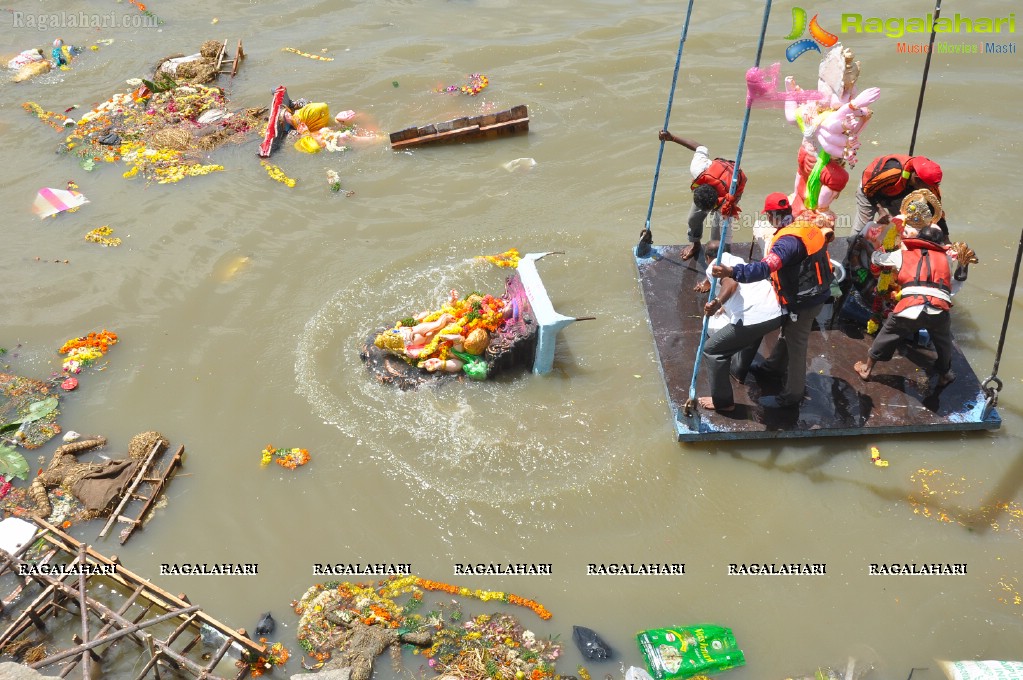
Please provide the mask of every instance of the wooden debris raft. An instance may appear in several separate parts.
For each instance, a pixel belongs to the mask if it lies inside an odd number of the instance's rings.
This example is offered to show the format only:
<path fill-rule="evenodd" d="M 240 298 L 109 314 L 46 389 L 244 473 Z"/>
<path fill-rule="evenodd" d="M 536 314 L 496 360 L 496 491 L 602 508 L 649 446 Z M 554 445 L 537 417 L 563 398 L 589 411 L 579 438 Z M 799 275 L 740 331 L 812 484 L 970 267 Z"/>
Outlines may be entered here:
<path fill-rule="evenodd" d="M 62 612 L 72 614 L 76 608 L 81 621 L 81 633 L 72 637 L 73 646 L 59 651 L 46 650 L 34 661 L 26 660 L 33 669 L 42 669 L 64 661 L 59 677 L 67 677 L 80 662 L 83 678 L 92 678 L 92 666 L 103 661 L 111 645 L 122 638 L 133 641 L 148 658 L 134 680 L 150 677 L 161 680 L 161 669 L 187 673 L 201 680 L 240 680 L 249 672 L 248 663 L 231 667 L 231 675 L 216 675 L 215 670 L 230 650 L 243 657 L 256 658 L 267 653 L 264 646 L 248 638 L 244 630 L 235 630 L 204 613 L 199 606 L 190 604 L 183 595 L 174 596 L 123 567 L 116 557 L 107 558 L 41 519 L 33 518 L 41 532 L 10 554 L 0 548 L 0 584 L 10 584 L 15 577 L 18 586 L 0 598 L 0 614 L 13 616 L 13 622 L 0 633 L 0 652 L 23 648 L 36 643 L 26 641 L 35 628 L 50 644 L 53 638 L 47 634 L 47 616 L 54 620 Z M 204 638 L 204 632 L 217 639 L 217 649 L 210 655 L 193 648 Z M 42 591 L 25 607 L 15 603 L 24 599 L 23 592 L 38 587 Z M 43 554 L 38 560 L 26 561 L 23 556 L 33 546 L 41 546 Z M 178 625 L 161 639 L 150 631 L 161 623 L 166 631 L 173 622 Z M 89 620 L 101 622 L 101 626 L 93 635 Z M 52 569 L 38 569 L 45 564 Z"/>
<path fill-rule="evenodd" d="M 389 134 L 391 146 L 395 149 L 454 141 L 468 141 L 490 139 L 496 137 L 528 132 L 529 119 L 527 105 L 520 105 L 511 109 L 484 115 L 459 118 L 419 127 L 413 127 Z"/>
<path fill-rule="evenodd" d="M 242 40 L 239 39 L 237 45 L 235 56 L 233 59 L 228 58 L 227 51 L 228 41 L 225 40 L 217 57 L 216 68 L 218 73 L 229 73 L 232 79 L 236 75 L 242 61 L 246 55 L 243 49 Z M 230 68 L 223 68 L 228 65 Z"/>
<path fill-rule="evenodd" d="M 165 441 L 161 439 L 153 447 L 139 468 L 107 522 L 99 534 L 100 538 L 104 538 L 115 521 L 129 525 L 119 535 L 119 544 L 124 544 L 136 530 L 144 524 L 146 515 L 155 502 L 173 474 L 180 465 L 185 446 L 180 445 L 166 466 L 160 471 L 160 459 L 166 447 Z M 126 510 L 126 506 L 137 500 L 141 502 Z"/>

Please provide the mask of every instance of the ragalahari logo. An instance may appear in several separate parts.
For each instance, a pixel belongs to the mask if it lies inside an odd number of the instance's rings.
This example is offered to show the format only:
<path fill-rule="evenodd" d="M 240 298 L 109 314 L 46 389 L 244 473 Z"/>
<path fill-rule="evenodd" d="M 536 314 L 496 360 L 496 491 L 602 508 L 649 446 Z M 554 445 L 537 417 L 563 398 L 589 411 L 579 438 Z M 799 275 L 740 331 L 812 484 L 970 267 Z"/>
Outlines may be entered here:
<path fill-rule="evenodd" d="M 817 21 L 818 15 L 814 15 L 812 19 L 807 24 L 807 12 L 800 7 L 792 7 L 792 30 L 784 39 L 795 40 L 786 50 L 786 57 L 789 62 L 793 62 L 800 56 L 808 51 L 821 52 L 820 46 L 831 48 L 838 42 L 838 36 L 821 28 Z M 800 38 L 807 30 L 811 38 Z"/>

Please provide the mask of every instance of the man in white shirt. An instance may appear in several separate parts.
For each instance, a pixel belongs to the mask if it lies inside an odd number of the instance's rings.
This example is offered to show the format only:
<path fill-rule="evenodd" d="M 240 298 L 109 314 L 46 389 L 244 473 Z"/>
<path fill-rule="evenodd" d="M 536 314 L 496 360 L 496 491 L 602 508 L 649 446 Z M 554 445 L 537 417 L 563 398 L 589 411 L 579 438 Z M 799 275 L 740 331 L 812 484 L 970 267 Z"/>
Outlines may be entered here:
<path fill-rule="evenodd" d="M 715 327 L 714 319 L 722 317 L 726 320 L 706 341 L 703 354 L 709 363 L 711 396 L 697 399 L 700 407 L 726 413 L 735 409 L 732 387 L 729 381 L 730 374 L 739 382 L 743 382 L 756 355 L 764 334 L 781 327 L 784 316 L 775 291 L 769 280 L 741 284 L 730 278 L 720 279 L 717 297 L 705 304 L 704 313 L 712 319 L 708 327 Z M 708 280 L 697 286 L 697 292 L 708 292 L 712 268 L 717 257 L 718 241 L 712 241 L 706 246 L 707 272 Z M 745 262 L 739 257 L 727 252 L 722 254 L 722 264 L 732 267 Z"/>

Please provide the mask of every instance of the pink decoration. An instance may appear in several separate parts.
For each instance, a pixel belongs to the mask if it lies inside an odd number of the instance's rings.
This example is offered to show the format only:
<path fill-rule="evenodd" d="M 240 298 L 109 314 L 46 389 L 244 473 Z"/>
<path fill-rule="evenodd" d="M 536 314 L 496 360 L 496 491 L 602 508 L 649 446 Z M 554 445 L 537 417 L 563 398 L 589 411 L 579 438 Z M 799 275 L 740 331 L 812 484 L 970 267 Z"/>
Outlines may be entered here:
<path fill-rule="evenodd" d="M 778 91 L 780 63 L 775 63 L 764 69 L 756 67 L 750 68 L 746 74 L 747 92 L 746 107 L 754 106 L 760 108 L 774 107 L 788 103 L 801 104 L 811 101 L 824 99 L 825 95 L 819 91 L 798 89 L 786 91 Z"/>

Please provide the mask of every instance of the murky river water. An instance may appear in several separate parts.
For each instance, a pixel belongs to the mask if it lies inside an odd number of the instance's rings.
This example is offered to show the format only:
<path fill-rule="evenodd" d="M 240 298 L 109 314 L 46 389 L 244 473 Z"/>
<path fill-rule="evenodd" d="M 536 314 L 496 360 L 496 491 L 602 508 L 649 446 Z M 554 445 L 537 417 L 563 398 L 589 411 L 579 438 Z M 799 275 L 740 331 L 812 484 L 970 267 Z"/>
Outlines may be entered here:
<path fill-rule="evenodd" d="M 86 370 L 63 405 L 62 427 L 109 437 L 109 451 L 124 452 L 133 433 L 156 428 L 187 449 L 184 473 L 169 487 L 169 506 L 126 546 L 97 544 L 173 592 L 184 592 L 221 620 L 251 629 L 261 611 L 274 610 L 282 639 L 296 650 L 288 603 L 315 582 L 314 562 L 402 562 L 427 578 L 521 593 L 545 604 L 555 617 L 534 629 L 568 638 L 573 623 L 596 629 L 620 652 L 614 664 L 590 666 L 599 675 L 642 662 L 632 636 L 645 628 L 715 621 L 732 627 L 749 661 L 734 680 L 781 678 L 856 655 L 879 664 L 879 677 L 938 677 L 933 658 L 1018 658 L 1023 647 L 1021 371 L 1012 328 L 1001 364 L 1003 429 L 994 433 L 711 445 L 676 444 L 630 251 L 644 222 L 685 4 L 661 0 L 516 3 L 505 0 L 406 2 L 155 2 L 149 8 L 166 21 L 160 29 L 59 29 L 67 43 L 115 42 L 82 56 L 72 70 L 25 84 L 0 83 L 3 321 L 0 339 L 12 371 L 44 379 L 60 368 L 58 348 L 67 338 L 107 328 L 120 334 L 104 372 Z M 123 166 L 83 171 L 74 159 L 54 153 L 59 136 L 20 108 L 29 99 L 52 111 L 103 101 L 166 54 L 191 52 L 206 38 L 243 39 L 248 57 L 227 90 L 236 106 L 266 106 L 272 88 L 368 115 L 385 131 L 521 104 L 530 106 L 530 134 L 486 143 L 394 152 L 386 144 L 306 157 L 287 147 L 273 159 L 299 183 L 293 190 L 270 181 L 254 158 L 256 141 L 214 153 L 227 171 L 164 186 L 122 179 Z M 953 310 L 957 340 L 979 373 L 989 373 L 994 356 L 1019 229 L 1020 55 L 934 55 L 916 152 L 941 161 L 950 229 L 975 247 L 981 260 Z M 409 394 L 382 387 L 367 375 L 356 352 L 369 330 L 436 303 L 448 289 L 500 291 L 503 273 L 471 258 L 513 247 L 526 251 L 564 250 L 538 266 L 559 311 L 599 317 L 562 332 L 553 373 Z M 695 4 L 670 128 L 733 157 L 743 113 L 743 72 L 753 62 L 762 7 L 726 0 Z M 848 33 L 842 38 L 862 62 L 861 84 L 884 90 L 862 139 L 861 159 L 908 149 L 924 56 L 898 53 L 894 37 Z M 768 191 L 789 191 L 798 135 L 777 110 L 754 110 L 743 160 L 750 211 Z M 688 206 L 688 151 L 673 145 L 665 151 L 653 222 L 657 243 L 679 243 Z M 41 222 L 30 211 L 36 190 L 74 178 L 90 201 L 80 212 Z M 158 577 L 161 562 L 258 562 L 257 577 Z M 966 576 L 901 578 L 866 575 L 872 562 L 968 563 Z M 727 576 L 728 563 L 826 562 L 826 577 Z M 685 562 L 684 577 L 586 576 L 587 563 Z M 552 563 L 552 576 L 454 577 L 456 562 Z M 18 28 L 4 10 L 0 46 L 5 53 L 50 43 L 59 31 Z M 793 3 L 774 4 L 763 62 L 784 61 Z M 258 465 L 266 443 L 307 448 L 314 460 L 296 472 Z M 113 2 L 7 3 L 21 12 L 137 13 Z M 477 71 L 491 83 L 477 98 L 435 93 Z M 782 67 L 807 88 L 816 81 L 816 60 L 810 54 Z M 84 232 L 106 223 L 125 241 L 116 249 L 83 241 Z M 1008 2 L 971 2 L 964 14 L 1001 18 L 1015 8 Z M 838 31 L 840 2 L 814 5 L 825 28 Z M 353 197 L 329 193 L 324 175 L 335 168 Z M 864 16 L 892 17 L 890 2 L 857 3 Z M 519 157 L 536 159 L 529 172 L 508 172 L 502 165 Z M 934 10 L 925 1 L 898 5 L 910 17 Z M 328 63 L 281 51 L 284 46 L 332 57 Z M 869 446 L 878 446 L 891 467 L 871 466 Z M 573 673 L 581 657 L 568 648 L 561 672 Z M 834 207 L 854 211 L 851 188 Z"/>

